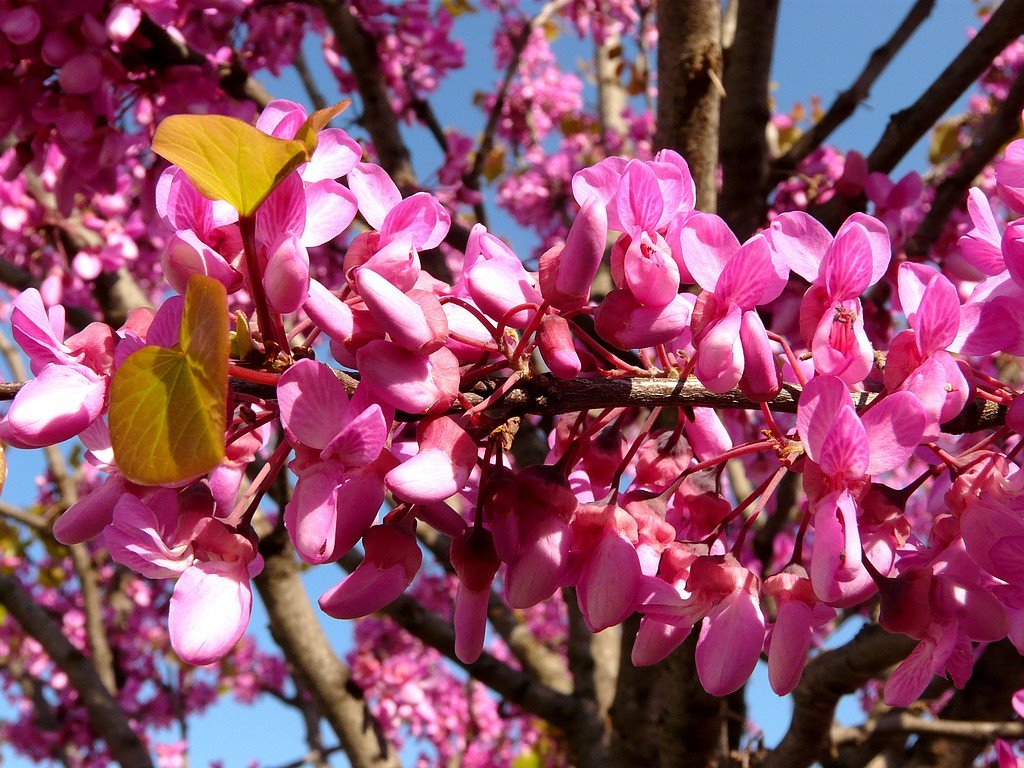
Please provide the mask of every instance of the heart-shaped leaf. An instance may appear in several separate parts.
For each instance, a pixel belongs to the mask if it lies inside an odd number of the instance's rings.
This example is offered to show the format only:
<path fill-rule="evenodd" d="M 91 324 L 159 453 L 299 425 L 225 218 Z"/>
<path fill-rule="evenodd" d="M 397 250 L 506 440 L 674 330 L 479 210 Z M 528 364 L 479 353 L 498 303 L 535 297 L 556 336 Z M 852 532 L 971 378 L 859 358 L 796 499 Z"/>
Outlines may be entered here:
<path fill-rule="evenodd" d="M 312 151 L 307 149 L 307 141 L 286 140 L 273 137 L 238 119 L 219 115 L 174 115 L 163 120 L 158 127 L 152 143 L 155 152 L 182 169 L 200 192 L 209 199 L 226 201 L 236 208 L 241 216 L 250 216 L 284 177 L 308 159 Z M 312 140 L 315 149 L 315 136 Z"/>
<path fill-rule="evenodd" d="M 309 156 L 313 154 L 317 146 L 317 134 L 326 127 L 332 119 L 343 112 L 350 104 L 352 100 L 346 99 L 332 106 L 316 111 L 310 115 L 296 133 L 295 140 L 303 143 Z"/>
<path fill-rule="evenodd" d="M 128 480 L 143 485 L 171 485 L 202 475 L 223 461 L 228 386 L 227 371 L 229 349 L 227 301 L 225 288 L 218 280 L 196 274 L 190 278 L 186 291 L 179 346 L 171 348 L 148 345 L 129 355 L 115 373 L 111 383 L 108 415 L 111 440 L 117 465 Z"/>

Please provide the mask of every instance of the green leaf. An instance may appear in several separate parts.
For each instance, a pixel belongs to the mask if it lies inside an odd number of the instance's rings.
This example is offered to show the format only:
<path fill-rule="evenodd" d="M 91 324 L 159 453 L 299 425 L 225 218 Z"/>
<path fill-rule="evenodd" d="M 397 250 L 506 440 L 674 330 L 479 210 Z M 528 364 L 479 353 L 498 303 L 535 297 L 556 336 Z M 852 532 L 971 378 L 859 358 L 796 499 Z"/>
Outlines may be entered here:
<path fill-rule="evenodd" d="M 275 138 L 238 119 L 217 115 L 174 115 L 163 120 L 158 127 L 152 143 L 155 152 L 182 169 L 201 193 L 210 199 L 226 201 L 236 208 L 241 216 L 251 216 L 262 202 L 284 177 L 308 159 L 307 144 L 302 141 Z"/>
<path fill-rule="evenodd" d="M 319 110 L 309 115 L 304 123 L 296 133 L 295 140 L 303 143 L 310 158 L 317 147 L 317 134 L 327 126 L 332 119 L 343 112 L 350 104 L 352 100 L 346 99 L 330 107 Z"/>
<path fill-rule="evenodd" d="M 196 275 L 190 278 L 186 291 L 179 346 L 171 349 L 149 345 L 131 354 L 116 371 L 111 383 L 108 415 L 111 440 L 117 465 L 128 480 L 143 485 L 165 485 L 183 482 L 208 472 L 223 460 L 228 387 L 227 374 L 229 347 L 226 291 L 220 282 L 205 276 Z"/>

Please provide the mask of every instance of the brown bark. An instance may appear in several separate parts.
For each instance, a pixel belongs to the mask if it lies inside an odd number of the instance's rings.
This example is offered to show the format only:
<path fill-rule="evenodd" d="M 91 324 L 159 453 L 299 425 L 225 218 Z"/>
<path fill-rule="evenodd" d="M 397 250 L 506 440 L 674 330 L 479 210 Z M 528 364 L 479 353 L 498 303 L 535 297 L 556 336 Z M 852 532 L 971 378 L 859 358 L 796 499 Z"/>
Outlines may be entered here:
<path fill-rule="evenodd" d="M 722 188 L 718 201 L 719 212 L 742 242 L 752 235 L 763 222 L 767 205 L 769 153 L 766 131 L 769 119 L 769 84 L 779 0 L 739 0 L 734 40 L 726 56 L 724 77 L 725 97 L 722 102 L 719 138 L 719 157 L 722 168 Z"/>
<path fill-rule="evenodd" d="M 260 551 L 265 560 L 264 570 L 254 580 L 267 611 L 271 634 L 289 662 L 308 688 L 328 722 L 338 737 L 353 768 L 400 768 L 399 758 L 380 732 L 361 691 L 351 679 L 350 672 L 334 652 L 313 608 L 301 579 L 291 544 L 283 527 L 279 527 L 261 540 Z"/>
<path fill-rule="evenodd" d="M 657 5 L 657 25 L 659 36 L 657 59 L 658 80 L 657 131 L 655 139 L 656 147 L 675 149 L 687 160 L 696 185 L 698 210 L 712 212 L 716 209 L 719 119 L 722 83 L 721 4 L 718 0 L 688 0 L 684 2 L 662 2 Z"/>

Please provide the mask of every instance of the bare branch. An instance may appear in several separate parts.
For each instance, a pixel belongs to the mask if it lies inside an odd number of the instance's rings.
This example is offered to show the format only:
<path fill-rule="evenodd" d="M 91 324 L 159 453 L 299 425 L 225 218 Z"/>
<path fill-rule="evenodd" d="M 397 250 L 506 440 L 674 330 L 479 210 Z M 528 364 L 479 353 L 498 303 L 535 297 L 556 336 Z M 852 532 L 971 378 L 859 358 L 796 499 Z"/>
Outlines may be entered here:
<path fill-rule="evenodd" d="M 983 73 L 999 53 L 1024 31 L 1024 0 L 1004 0 L 996 8 L 987 22 L 914 104 L 892 116 L 884 133 L 868 157 L 869 170 L 889 173 L 911 148 L 952 105 Z"/>
<path fill-rule="evenodd" d="M 931 207 L 914 234 L 908 241 L 905 248 L 908 256 L 924 256 L 940 235 L 951 213 L 956 207 L 964 204 L 965 193 L 985 167 L 1016 134 L 1020 126 L 1020 114 L 1024 104 L 1024 72 L 1017 76 L 1006 98 L 986 121 L 971 145 L 965 152 L 954 172 L 950 174 L 938 185 Z"/>
<path fill-rule="evenodd" d="M 271 633 L 287 659 L 302 676 L 324 715 L 341 742 L 353 768 L 400 768 L 399 758 L 384 738 L 358 687 L 352 680 L 348 669 L 335 654 L 311 605 L 300 575 L 286 531 L 280 526 L 261 540 L 260 551 L 265 560 L 265 568 L 254 581 L 267 610 Z"/>
<path fill-rule="evenodd" d="M 762 224 L 765 215 L 769 164 L 770 159 L 766 132 L 769 119 L 769 84 L 779 0 L 740 0 L 737 11 L 735 37 L 726 57 L 724 79 L 726 95 L 721 104 L 721 122 L 719 130 L 719 156 L 722 172 L 722 188 L 718 201 L 719 212 L 742 242 Z"/>
<path fill-rule="evenodd" d="M 996 738 L 1013 739 L 1024 739 L 1024 722 L 956 721 L 940 719 L 928 719 L 905 712 L 901 712 L 870 721 L 859 727 L 836 727 L 832 729 L 831 738 L 833 744 L 840 745 L 849 742 L 859 742 L 877 734 L 935 735 L 959 740 L 987 742 Z"/>
<path fill-rule="evenodd" d="M 697 189 L 696 208 L 712 213 L 716 206 L 716 180 L 718 159 L 719 109 L 721 96 L 722 56 L 720 34 L 721 0 L 689 0 L 685 2 L 664 2 L 657 5 L 657 25 L 659 36 L 657 59 L 659 91 L 657 110 L 656 147 L 679 151 L 689 164 Z"/>
<path fill-rule="evenodd" d="M 876 624 L 863 628 L 854 639 L 842 647 L 822 653 L 807 664 L 800 682 L 794 693 L 794 710 L 790 726 L 780 745 L 770 752 L 765 763 L 765 768 L 805 768 L 821 757 L 827 746 L 837 703 L 843 695 L 854 692 L 867 681 L 882 674 L 887 668 L 903 659 L 915 645 L 915 641 L 905 636 L 888 634 Z"/>
<path fill-rule="evenodd" d="M 852 85 L 838 96 L 819 121 L 798 139 L 788 151 L 774 162 L 771 170 L 788 175 L 793 172 L 802 160 L 821 145 L 829 135 L 853 114 L 861 102 L 868 98 L 873 85 L 917 29 L 930 16 L 936 0 L 917 0 L 900 24 L 887 41 L 873 51 L 866 65 Z"/>
<path fill-rule="evenodd" d="M 100 678 L 92 662 L 65 637 L 56 623 L 34 600 L 29 592 L 12 576 L 0 574 L 0 602 L 28 634 L 35 638 L 53 661 L 67 676 L 71 685 L 78 693 L 87 712 L 91 729 L 105 741 L 112 757 L 125 768 L 152 768 L 153 763 L 137 734 L 132 730 L 127 716 L 114 699 Z"/>

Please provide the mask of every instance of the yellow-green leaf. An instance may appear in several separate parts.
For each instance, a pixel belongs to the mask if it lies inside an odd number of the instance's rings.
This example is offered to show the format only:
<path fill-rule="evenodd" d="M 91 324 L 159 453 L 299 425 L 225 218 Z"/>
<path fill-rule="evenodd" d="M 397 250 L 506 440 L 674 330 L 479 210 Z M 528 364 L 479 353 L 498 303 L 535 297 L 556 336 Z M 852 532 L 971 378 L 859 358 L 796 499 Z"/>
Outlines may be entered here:
<path fill-rule="evenodd" d="M 226 201 L 236 208 L 242 216 L 250 216 L 284 177 L 308 159 L 306 145 L 300 141 L 275 138 L 238 119 L 217 115 L 174 115 L 163 120 L 158 127 L 152 143 L 155 152 L 181 168 L 201 193 L 210 199 Z"/>
<path fill-rule="evenodd" d="M 306 120 L 295 135 L 295 140 L 303 143 L 306 149 L 307 155 L 311 157 L 317 146 L 317 134 L 327 126 L 332 119 L 343 112 L 350 105 L 351 100 L 346 99 L 330 107 L 315 112 L 308 116 Z"/>
<path fill-rule="evenodd" d="M 186 291 L 179 346 L 171 349 L 150 345 L 131 354 L 116 371 L 111 383 L 108 417 L 112 445 L 117 465 L 128 480 L 144 485 L 164 485 L 182 482 L 206 473 L 223 460 L 228 386 L 227 369 L 229 348 L 226 292 L 222 284 L 211 278 L 197 275 L 190 278 Z"/>

